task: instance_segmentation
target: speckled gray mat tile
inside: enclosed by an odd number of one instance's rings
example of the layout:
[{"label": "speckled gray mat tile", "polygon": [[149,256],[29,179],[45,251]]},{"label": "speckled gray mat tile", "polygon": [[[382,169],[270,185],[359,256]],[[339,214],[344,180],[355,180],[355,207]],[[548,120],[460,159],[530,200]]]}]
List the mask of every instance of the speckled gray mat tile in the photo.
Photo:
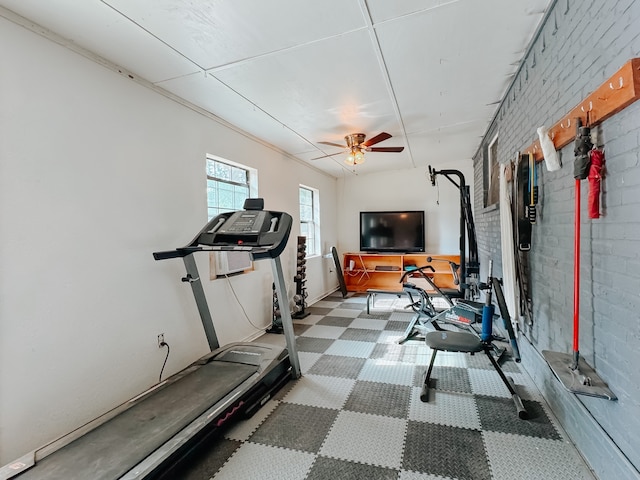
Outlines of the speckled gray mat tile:
[{"label": "speckled gray mat tile", "polygon": [[376,301],[375,308],[367,315],[366,294],[350,294],[346,298],[335,292],[307,310],[313,314],[296,325],[297,343],[305,368],[303,377],[287,384],[252,418],[239,423],[237,428],[244,433],[210,442],[189,471],[187,480],[203,479],[314,480],[497,480],[518,478],[554,480],[585,480],[594,478],[533,387],[524,370],[506,354],[501,359],[502,368],[513,378],[531,417],[527,421],[519,419],[509,393],[485,356],[442,352],[437,356],[433,374],[433,389],[428,403],[421,402],[419,396],[431,352],[420,338],[397,344],[412,317],[398,302]]}]

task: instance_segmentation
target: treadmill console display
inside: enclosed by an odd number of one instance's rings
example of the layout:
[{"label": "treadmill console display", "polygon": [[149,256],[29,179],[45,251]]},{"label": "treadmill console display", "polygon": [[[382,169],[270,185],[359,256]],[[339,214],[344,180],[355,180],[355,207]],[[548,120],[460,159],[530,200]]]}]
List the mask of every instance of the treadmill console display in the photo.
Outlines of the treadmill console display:
[{"label": "treadmill console display", "polygon": [[222,234],[258,234],[270,228],[270,222],[266,211],[236,211],[219,227],[218,232]]},{"label": "treadmill console display", "polygon": [[256,209],[222,213],[212,219],[187,246],[171,251],[154,253],[154,259],[159,260],[185,256],[198,251],[222,251],[236,250],[249,252],[253,260],[258,260],[264,258],[274,258],[280,255],[284,249],[288,240],[292,224],[292,218],[288,213]]}]

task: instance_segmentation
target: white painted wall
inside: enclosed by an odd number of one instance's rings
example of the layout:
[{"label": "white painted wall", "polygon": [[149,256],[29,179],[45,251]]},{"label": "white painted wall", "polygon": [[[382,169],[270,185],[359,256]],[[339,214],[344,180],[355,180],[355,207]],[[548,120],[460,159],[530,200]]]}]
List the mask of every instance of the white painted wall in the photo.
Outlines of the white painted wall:
[{"label": "white painted wall", "polygon": [[[214,120],[189,109],[21,27],[0,18],[0,52],[3,64],[0,76],[0,348],[0,466],[85,423],[155,384],[166,352],[157,348],[156,334],[163,333],[172,350],[164,376],[173,374],[204,354],[208,349],[189,286],[180,282],[184,272],[181,260],[154,262],[151,252],[182,246],[206,223],[205,158],[207,153],[252,166],[259,171],[259,191],[267,209],[286,211],[294,216],[292,238],[282,259],[288,287],[292,295],[298,216],[298,184],[303,184],[320,190],[322,250],[325,255],[334,244],[342,252],[358,250],[358,211],[365,210],[425,209],[427,222],[427,250],[436,253],[458,253],[458,190],[441,178],[439,190],[431,186],[424,170],[416,169],[373,175],[349,175],[337,180],[298,162]],[[205,284],[221,344],[255,337],[271,320],[272,273],[268,262],[258,262],[254,272]],[[317,256],[307,261],[309,304],[337,287],[332,260]],[[472,178],[471,161],[445,164]],[[206,255],[197,258],[201,272],[209,272]]]},{"label": "white painted wall", "polygon": [[[364,175],[345,175],[339,179],[339,253],[354,252],[359,251],[359,211],[425,210],[426,252],[434,254],[459,254],[460,218],[460,201],[459,190],[443,176],[437,176],[437,185],[432,187],[427,168],[419,168]],[[473,166],[471,160],[460,161],[434,162],[430,165],[437,170],[452,169],[462,171],[467,184],[473,184]],[[473,199],[473,186],[471,196]]]},{"label": "white painted wall", "polygon": [[[320,190],[323,244],[329,246],[337,243],[337,180],[297,162],[213,120],[176,103],[61,46],[0,18],[0,133],[0,466],[101,414],[156,383],[166,352],[157,348],[156,334],[163,332],[172,350],[164,376],[174,373],[205,353],[208,349],[189,286],[179,281],[184,272],[181,260],[154,262],[151,252],[186,245],[206,222],[205,155],[209,153],[252,166],[259,171],[259,195],[265,198],[265,208],[290,212],[294,218],[294,231],[282,261],[290,291],[293,287],[295,237],[298,233],[298,185],[302,183]],[[221,343],[251,338],[259,331],[249,323],[231,291],[230,284],[253,324],[265,327],[271,319],[271,265],[261,261],[255,272],[205,284]],[[325,259],[317,258],[308,262],[309,299],[319,298],[338,284]],[[206,254],[198,259],[201,272],[208,272]]]}]

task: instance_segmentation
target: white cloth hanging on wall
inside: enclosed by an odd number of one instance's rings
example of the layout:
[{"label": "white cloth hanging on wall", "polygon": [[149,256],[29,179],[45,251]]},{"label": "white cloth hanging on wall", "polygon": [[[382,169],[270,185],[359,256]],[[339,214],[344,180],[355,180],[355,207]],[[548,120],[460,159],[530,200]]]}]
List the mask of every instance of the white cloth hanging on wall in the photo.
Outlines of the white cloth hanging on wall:
[{"label": "white cloth hanging on wall", "polygon": [[549,135],[548,129],[544,126],[540,126],[537,131],[546,167],[549,172],[561,169],[561,165],[558,153],[556,150],[552,140]]},{"label": "white cloth hanging on wall", "polygon": [[[512,322],[518,323],[519,317],[517,306],[518,304],[518,295],[515,260],[515,248],[514,237],[510,191],[508,187],[509,183],[506,176],[506,170],[511,168],[511,164],[501,164],[499,180],[500,186],[500,215],[501,237],[503,288],[505,299]],[[515,324],[513,329],[517,332]]]}]

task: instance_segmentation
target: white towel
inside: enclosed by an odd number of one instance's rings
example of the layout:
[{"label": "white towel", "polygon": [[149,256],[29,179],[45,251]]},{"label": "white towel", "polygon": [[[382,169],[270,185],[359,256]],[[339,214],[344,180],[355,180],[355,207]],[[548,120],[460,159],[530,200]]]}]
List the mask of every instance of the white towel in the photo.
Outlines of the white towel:
[{"label": "white towel", "polygon": [[546,166],[549,171],[555,171],[560,169],[561,165],[558,154],[552,141],[549,135],[548,130],[545,126],[540,126],[537,130]]}]

